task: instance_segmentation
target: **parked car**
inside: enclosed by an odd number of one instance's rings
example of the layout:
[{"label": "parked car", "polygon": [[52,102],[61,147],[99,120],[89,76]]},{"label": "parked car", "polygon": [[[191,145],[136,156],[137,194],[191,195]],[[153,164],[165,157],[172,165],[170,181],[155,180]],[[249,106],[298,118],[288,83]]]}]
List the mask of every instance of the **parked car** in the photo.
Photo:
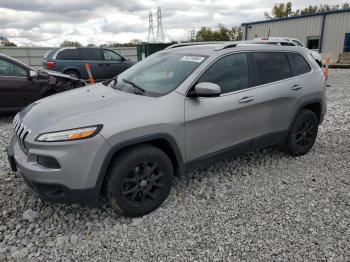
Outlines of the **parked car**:
[{"label": "parked car", "polygon": [[122,73],[108,84],[100,83],[88,88],[75,90],[41,100],[22,110],[14,119],[15,134],[8,149],[9,160],[13,170],[20,168],[26,182],[43,199],[60,202],[94,204],[102,191],[113,208],[129,216],[140,216],[157,208],[168,196],[174,176],[220,158],[272,145],[280,145],[291,156],[305,155],[312,147],[317,136],[318,126],[322,123],[326,110],[325,77],[321,69],[305,48],[285,46],[241,44],[237,43],[196,45],[192,42],[191,46],[176,45],[152,55]]},{"label": "parked car", "polygon": [[63,48],[55,49],[45,54],[42,64],[44,68],[55,71],[61,72],[72,76],[76,78],[88,79],[89,77],[85,65],[87,63],[89,64],[93,76],[95,80],[99,81],[113,78],[136,63],[116,52],[110,49],[86,47],[65,47]]},{"label": "parked car", "polygon": [[67,75],[61,73],[39,70],[33,68],[28,66],[23,63],[3,54],[0,54],[0,113],[6,113],[19,111],[24,107],[39,99],[53,94],[79,87],[84,86],[85,82]]},{"label": "parked car", "polygon": [[[285,46],[298,46],[302,47],[307,48],[300,40],[294,38],[280,37],[263,37],[261,38],[255,38],[254,40],[255,42],[258,41],[262,43],[269,44],[273,44]],[[308,49],[310,52],[312,56],[321,67],[322,67],[322,55],[318,52],[315,50],[310,50]]]}]

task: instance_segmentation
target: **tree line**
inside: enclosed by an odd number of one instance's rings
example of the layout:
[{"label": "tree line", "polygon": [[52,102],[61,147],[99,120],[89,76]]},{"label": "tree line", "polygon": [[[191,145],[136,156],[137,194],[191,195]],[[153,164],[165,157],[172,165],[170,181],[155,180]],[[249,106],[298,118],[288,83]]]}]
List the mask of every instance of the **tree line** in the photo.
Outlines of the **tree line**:
[{"label": "tree line", "polygon": [[327,12],[332,11],[345,10],[350,8],[350,4],[348,3],[344,3],[340,5],[326,5],[328,4],[322,5],[309,5],[309,6],[302,9],[298,9],[293,11],[291,2],[286,2],[288,3],[276,3],[273,7],[271,11],[271,15],[269,12],[265,12],[264,15],[266,19],[276,19],[294,16],[297,16],[311,14]]}]

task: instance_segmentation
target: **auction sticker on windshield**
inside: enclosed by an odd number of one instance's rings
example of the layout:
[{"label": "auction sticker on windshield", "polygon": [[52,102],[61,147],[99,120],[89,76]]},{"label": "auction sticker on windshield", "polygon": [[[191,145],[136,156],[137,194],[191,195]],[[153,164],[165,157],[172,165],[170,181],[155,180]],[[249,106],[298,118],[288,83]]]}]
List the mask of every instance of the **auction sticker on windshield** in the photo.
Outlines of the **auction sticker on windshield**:
[{"label": "auction sticker on windshield", "polygon": [[206,57],[198,56],[184,56],[179,60],[182,61],[190,62],[201,63],[205,58]]}]

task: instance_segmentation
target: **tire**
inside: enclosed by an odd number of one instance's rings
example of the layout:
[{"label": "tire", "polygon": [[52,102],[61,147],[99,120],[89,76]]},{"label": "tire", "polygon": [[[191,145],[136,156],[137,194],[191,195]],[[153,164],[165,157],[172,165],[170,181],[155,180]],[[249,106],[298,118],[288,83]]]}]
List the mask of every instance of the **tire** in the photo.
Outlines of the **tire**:
[{"label": "tire", "polygon": [[312,111],[304,109],[299,114],[294,121],[287,138],[284,148],[287,153],[292,156],[301,156],[309,152],[313,146],[315,141],[317,137],[318,129],[318,119],[315,113]]},{"label": "tire", "polygon": [[141,145],[127,149],[113,159],[111,164],[107,172],[107,176],[105,186],[105,191],[106,197],[113,209],[117,212],[130,217],[135,217],[144,215],[154,210],[162,204],[169,194],[172,184],[174,173],[172,163],[167,155],[158,148],[150,145]]},{"label": "tire", "polygon": [[68,70],[64,72],[65,74],[76,78],[79,79],[81,78],[80,73],[75,70]]}]

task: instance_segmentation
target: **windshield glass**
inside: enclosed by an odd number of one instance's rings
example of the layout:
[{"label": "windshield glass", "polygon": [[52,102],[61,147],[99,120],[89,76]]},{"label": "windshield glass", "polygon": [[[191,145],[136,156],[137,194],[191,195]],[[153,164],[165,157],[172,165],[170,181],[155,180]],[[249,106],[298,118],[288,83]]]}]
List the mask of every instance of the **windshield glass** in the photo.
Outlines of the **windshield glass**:
[{"label": "windshield glass", "polygon": [[188,54],[184,54],[163,52],[159,52],[134,65],[134,66],[120,74],[115,80],[110,83],[110,86],[116,89],[134,93],[141,95],[156,96],[162,96],[174,90],[206,59],[206,56],[201,56]]}]

